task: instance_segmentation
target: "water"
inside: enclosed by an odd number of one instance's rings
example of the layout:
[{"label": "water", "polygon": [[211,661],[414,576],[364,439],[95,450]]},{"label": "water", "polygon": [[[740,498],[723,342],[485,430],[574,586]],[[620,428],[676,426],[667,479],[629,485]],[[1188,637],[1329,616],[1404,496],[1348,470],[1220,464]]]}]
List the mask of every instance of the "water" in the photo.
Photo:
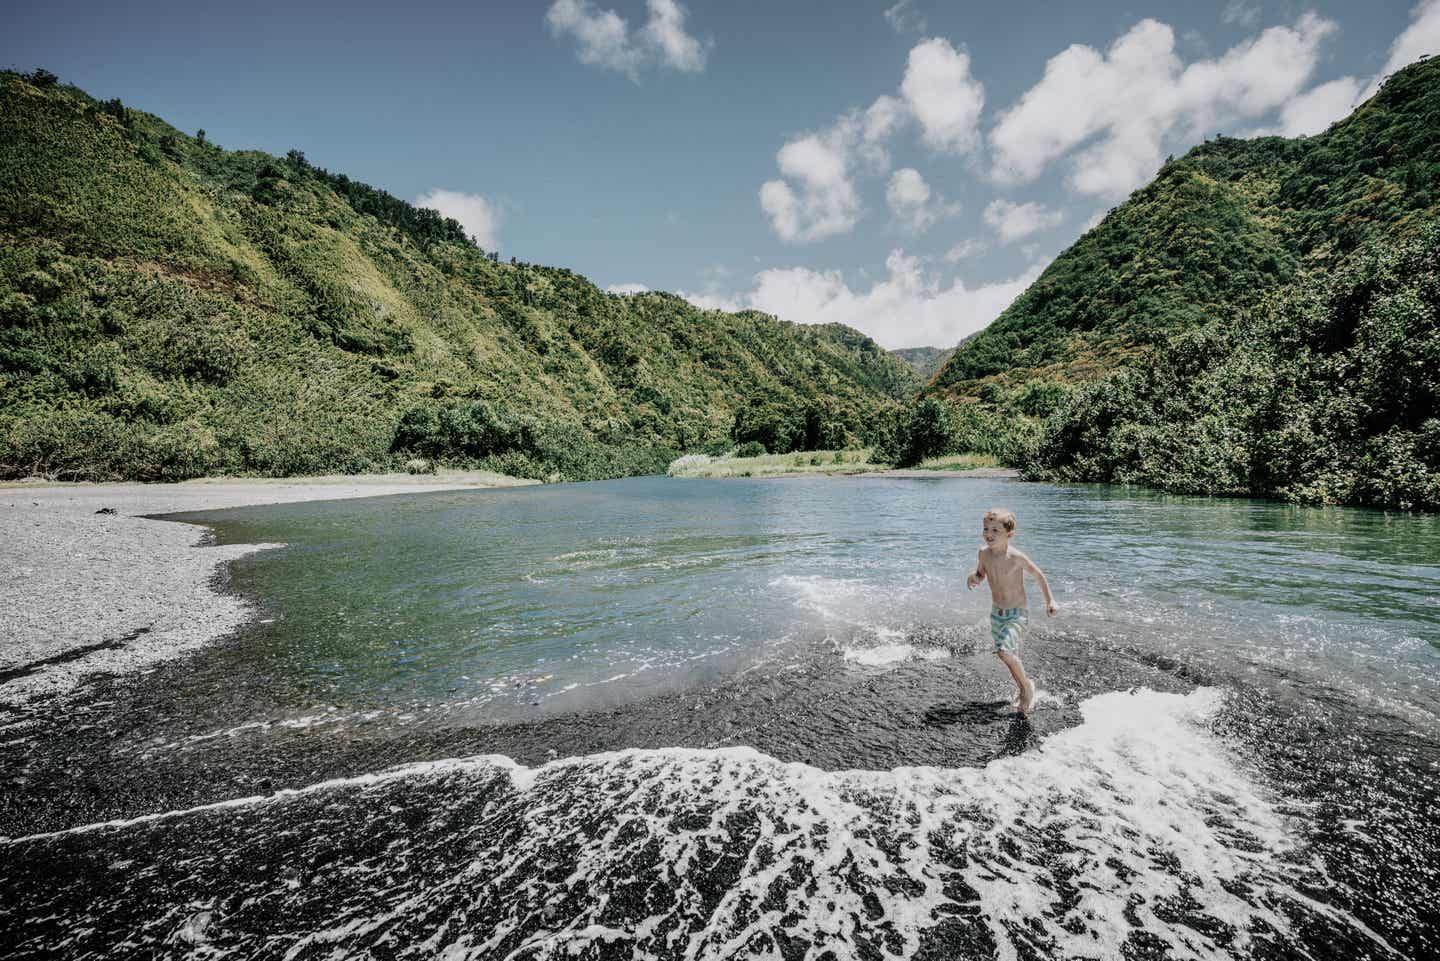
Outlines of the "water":
[{"label": "water", "polygon": [[[289,544],[233,563],[226,584],[257,603],[257,620],[236,636],[141,678],[95,683],[70,709],[9,720],[0,809],[0,924],[18,957],[757,957],[1422,957],[1439,950],[1440,524],[1434,518],[982,480],[826,479],[703,482],[649,479],[291,505],[183,516],[211,526],[218,540]],[[1047,622],[1034,591],[1025,658],[1043,693],[1031,719],[1012,714],[1005,672],[988,653],[985,593],[965,591],[983,509],[996,503],[1019,514],[1019,545],[1045,567],[1063,611]]]}]

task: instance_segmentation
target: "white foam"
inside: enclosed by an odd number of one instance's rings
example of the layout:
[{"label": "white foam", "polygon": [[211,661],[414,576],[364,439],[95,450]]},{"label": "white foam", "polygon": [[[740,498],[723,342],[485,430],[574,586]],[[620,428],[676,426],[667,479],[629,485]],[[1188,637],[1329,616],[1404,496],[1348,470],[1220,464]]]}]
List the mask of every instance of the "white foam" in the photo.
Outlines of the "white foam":
[{"label": "white foam", "polygon": [[949,658],[949,652],[940,648],[919,648],[907,643],[892,643],[869,646],[847,646],[842,649],[842,656],[847,661],[868,666],[882,666],[912,659],[929,660],[937,660]]},{"label": "white foam", "polygon": [[[496,755],[425,763],[285,792],[60,833],[115,829],[208,811],[294,801],[299,795],[344,789],[351,797],[326,803],[327,818],[389,804],[397,791],[433,806],[440,829],[432,848],[402,848],[402,862],[465,855],[446,872],[405,872],[383,859],[345,866],[345,872],[374,873],[377,892],[363,922],[335,917],[294,946],[363,953],[364,939],[438,903],[487,912],[487,927],[426,942],[424,955],[455,958],[554,957],[598,940],[627,939],[632,955],[741,956],[778,931],[845,957],[886,931],[887,951],[912,956],[940,921],[979,917],[1005,960],[1026,954],[1111,959],[1138,925],[1178,960],[1245,952],[1253,927],[1292,932],[1291,911],[1328,914],[1330,922],[1375,937],[1336,909],[1315,903],[1296,889],[1318,883],[1301,853],[1296,827],[1206,725],[1223,700],[1219,691],[1203,689],[1184,695],[1140,690],[1099,695],[1082,703],[1083,724],[1050,736],[1037,749],[978,768],[829,772],[772,758],[749,748],[632,750],[558,760],[532,769]],[[1228,929],[1228,945],[1193,927],[1166,921],[1165,905],[1179,900]],[[487,798],[482,819],[446,820],[457,798],[494,790],[499,774],[511,787]],[[738,875],[714,902],[705,881],[720,856],[739,859]],[[664,897],[627,898],[626,930],[616,930],[612,897],[659,882]],[[258,826],[285,818],[273,812],[254,818]]]}]

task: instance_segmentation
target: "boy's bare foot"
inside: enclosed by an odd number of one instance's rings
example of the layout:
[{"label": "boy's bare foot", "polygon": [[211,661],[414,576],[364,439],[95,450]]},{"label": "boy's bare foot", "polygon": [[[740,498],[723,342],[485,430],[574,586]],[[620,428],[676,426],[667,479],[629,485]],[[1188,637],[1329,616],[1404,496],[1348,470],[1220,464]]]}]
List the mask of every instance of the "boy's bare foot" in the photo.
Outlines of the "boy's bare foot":
[{"label": "boy's bare foot", "polygon": [[1021,715],[1028,715],[1031,711],[1035,698],[1035,688],[1033,682],[1029,682],[1021,692],[1017,704],[1017,709]]}]

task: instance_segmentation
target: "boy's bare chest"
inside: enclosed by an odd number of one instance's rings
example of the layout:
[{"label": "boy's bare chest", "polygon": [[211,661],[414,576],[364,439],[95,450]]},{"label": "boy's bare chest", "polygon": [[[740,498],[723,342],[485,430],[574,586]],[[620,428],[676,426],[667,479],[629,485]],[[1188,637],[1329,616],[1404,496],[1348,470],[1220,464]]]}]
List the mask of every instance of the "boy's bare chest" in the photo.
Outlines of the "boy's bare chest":
[{"label": "boy's bare chest", "polygon": [[987,559],[986,565],[989,575],[997,580],[1012,581],[1024,575],[1020,559],[1009,556],[997,556],[992,554]]}]

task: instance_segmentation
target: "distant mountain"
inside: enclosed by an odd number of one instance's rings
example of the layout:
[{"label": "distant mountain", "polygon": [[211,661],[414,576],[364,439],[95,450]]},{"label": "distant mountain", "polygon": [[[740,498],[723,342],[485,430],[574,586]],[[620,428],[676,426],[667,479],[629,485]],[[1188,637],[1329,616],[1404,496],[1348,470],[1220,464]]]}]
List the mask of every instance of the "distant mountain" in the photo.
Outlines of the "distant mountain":
[{"label": "distant mountain", "polygon": [[913,370],[852,328],[790,324],[761,313],[704,311],[668,294],[609,295],[569,270],[503,260],[474,246],[458,223],[311,164],[297,150],[282,158],[255,151],[227,151],[114,100],[99,101],[45,73],[0,72],[0,374],[0,476],[179,478],[217,472],[281,475],[394,467],[421,458],[549,478],[588,478],[660,470],[675,452],[730,440],[739,413],[760,398],[792,427],[776,443],[864,441],[872,423],[922,386]]},{"label": "distant mountain", "polygon": [[1440,58],[1431,58],[1396,72],[1376,95],[1324,133],[1306,138],[1215,139],[1164,165],[1156,176],[1065,251],[1000,317],[954,353],[926,389],[932,395],[1001,401],[1030,381],[1084,382],[1141,359],[1148,347],[1248,305],[1307,274],[1330,270],[1363,244],[1377,238],[1411,236],[1436,213],[1440,197]]},{"label": "distant mountain", "polygon": [[895,349],[890,352],[912,367],[922,380],[928,380],[950,356],[955,348],[925,347]]}]

